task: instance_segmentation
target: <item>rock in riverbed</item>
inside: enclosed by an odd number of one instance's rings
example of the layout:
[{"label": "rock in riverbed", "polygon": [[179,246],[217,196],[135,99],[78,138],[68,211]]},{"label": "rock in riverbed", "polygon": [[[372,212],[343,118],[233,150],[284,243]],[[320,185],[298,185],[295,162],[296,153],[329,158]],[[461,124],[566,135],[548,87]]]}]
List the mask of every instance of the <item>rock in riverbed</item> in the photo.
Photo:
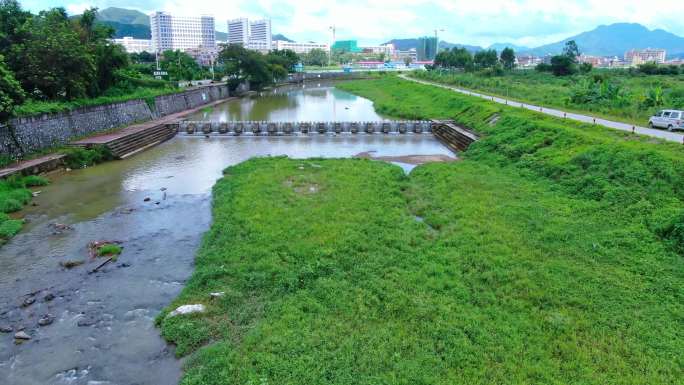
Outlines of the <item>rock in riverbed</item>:
[{"label": "rock in riverbed", "polygon": [[202,304],[194,304],[192,305],[183,305],[179,307],[167,315],[167,319],[168,318],[180,315],[185,315],[195,313],[202,313],[206,311],[206,307]]},{"label": "rock in riverbed", "polygon": [[0,333],[11,333],[13,330],[13,328],[7,325],[0,325]]},{"label": "rock in riverbed", "polygon": [[47,326],[53,323],[55,319],[55,316],[51,314],[46,314],[38,320],[39,327],[40,326]]},{"label": "rock in riverbed", "polygon": [[27,333],[23,331],[18,331],[20,332],[15,333],[14,338],[18,340],[30,340],[31,338],[31,336],[27,334]]},{"label": "rock in riverbed", "polygon": [[26,298],[25,298],[21,306],[23,307],[27,307],[31,305],[36,301],[35,297],[31,296]]}]

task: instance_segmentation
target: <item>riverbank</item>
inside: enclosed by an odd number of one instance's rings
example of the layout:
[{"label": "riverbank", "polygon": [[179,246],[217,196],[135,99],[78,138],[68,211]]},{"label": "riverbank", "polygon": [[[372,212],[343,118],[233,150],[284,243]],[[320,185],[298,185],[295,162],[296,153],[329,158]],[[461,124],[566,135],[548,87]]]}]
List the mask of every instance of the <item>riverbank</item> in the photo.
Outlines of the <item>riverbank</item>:
[{"label": "riverbank", "polygon": [[[211,188],[226,166],[238,164],[252,157],[283,155],[300,158],[317,157],[349,157],[371,150],[378,157],[414,155],[449,155],[450,151],[429,135],[379,135],[341,136],[314,135],[291,137],[177,137],[129,158],[51,176],[51,185],[38,188],[43,192],[32,200],[37,206],[28,205],[24,212],[26,223],[23,230],[0,249],[0,328],[12,328],[12,333],[0,333],[0,384],[15,385],[69,382],[79,384],[98,381],[119,384],[137,383],[167,385],[177,383],[183,362],[174,358],[174,349],[161,338],[152,319],[177,296],[192,272],[197,249],[211,222]],[[107,264],[95,273],[88,274],[105,260],[89,256],[87,246],[91,241],[119,241],[123,251],[116,262]],[[262,99],[241,99],[226,104],[236,104],[243,113],[251,108],[263,113]],[[22,330],[32,338],[19,345],[15,344],[14,333]],[[55,317],[52,325],[40,326],[37,322],[48,313]],[[300,93],[311,94],[315,99],[322,94],[320,89],[300,89]],[[291,103],[294,115],[297,110],[308,111],[311,105]],[[83,263],[70,269],[61,266],[70,261]],[[31,297],[36,300],[31,306],[22,307],[24,300]],[[335,93],[346,103],[355,96]],[[274,111],[283,113],[280,107],[274,106]]]},{"label": "riverbank", "polygon": [[[679,109],[684,107],[684,75],[654,75],[630,74],[625,71],[605,70],[596,70],[592,73],[558,77],[552,74],[529,70],[506,71],[502,76],[484,76],[480,74],[459,72],[424,71],[411,73],[410,76],[422,80],[431,81],[513,101],[564,110],[573,113],[639,126],[646,126],[649,118],[661,108]],[[649,104],[649,100],[655,89],[659,89],[662,105]]]},{"label": "riverbank", "polygon": [[[674,358],[682,348],[682,329],[677,320],[684,307],[677,298],[684,280],[681,258],[667,241],[653,233],[645,221],[646,206],[624,208],[577,194],[549,179],[536,177],[497,160],[476,143],[468,160],[460,162],[422,165],[407,176],[396,166],[368,160],[345,160],[258,158],[229,168],[213,190],[213,223],[196,258],[195,271],[179,297],[157,319],[164,337],[177,346],[177,355],[190,356],[182,384],[215,384],[261,382],[285,384],[318,383],[424,383],[437,384],[620,383],[624,377],[635,383],[674,383],[683,365]],[[168,317],[170,310],[189,304],[204,304],[204,313]]]}]

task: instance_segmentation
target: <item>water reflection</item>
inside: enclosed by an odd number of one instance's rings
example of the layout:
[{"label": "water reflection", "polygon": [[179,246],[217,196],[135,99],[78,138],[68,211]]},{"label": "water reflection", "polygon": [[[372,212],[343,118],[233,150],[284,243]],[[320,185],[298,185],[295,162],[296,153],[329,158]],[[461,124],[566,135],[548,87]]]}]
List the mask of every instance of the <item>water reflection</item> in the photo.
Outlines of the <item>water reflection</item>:
[{"label": "water reflection", "polygon": [[375,112],[372,102],[347,92],[335,88],[333,83],[309,84],[283,87],[261,93],[250,97],[223,103],[209,110],[201,111],[189,117],[188,120],[234,121],[242,120],[279,121],[370,121],[383,120],[383,117]]}]

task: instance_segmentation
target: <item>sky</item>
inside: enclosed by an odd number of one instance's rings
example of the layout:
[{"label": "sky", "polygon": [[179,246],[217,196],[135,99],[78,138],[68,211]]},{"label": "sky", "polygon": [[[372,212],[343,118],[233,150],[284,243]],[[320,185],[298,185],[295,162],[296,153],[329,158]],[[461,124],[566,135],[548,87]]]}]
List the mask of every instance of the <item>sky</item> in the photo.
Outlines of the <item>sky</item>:
[{"label": "sky", "polygon": [[660,28],[684,37],[684,0],[478,0],[284,0],[72,0],[20,0],[23,7],[35,12],[57,6],[64,7],[72,15],[92,6],[102,9],[112,6],[139,10],[145,13],[160,10],[182,15],[210,14],[216,17],[216,30],[226,31],[226,20],[240,17],[272,19],[273,33],[281,33],[296,41],[330,42],[332,38],[329,26],[335,25],[337,39],[357,39],[361,45],[381,44],[393,38],[408,38],[438,34],[440,39],[454,43],[487,46],[494,43],[510,43],[523,46],[534,47],[558,41],[604,24],[620,22],[636,22],[652,29]]}]

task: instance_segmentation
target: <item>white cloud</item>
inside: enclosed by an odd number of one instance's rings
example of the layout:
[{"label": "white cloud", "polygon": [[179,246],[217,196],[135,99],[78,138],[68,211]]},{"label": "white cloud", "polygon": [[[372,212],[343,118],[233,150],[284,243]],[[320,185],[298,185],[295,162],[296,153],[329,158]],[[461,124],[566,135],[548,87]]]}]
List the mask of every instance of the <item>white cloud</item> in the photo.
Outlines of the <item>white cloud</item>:
[{"label": "white cloud", "polygon": [[81,14],[87,9],[91,8],[93,5],[90,3],[76,3],[74,4],[68,4],[65,8],[68,13],[73,15],[74,14]]},{"label": "white cloud", "polygon": [[[496,42],[506,42],[534,46],[558,40],[594,28],[599,25],[617,22],[637,22],[652,28],[660,28],[684,36],[684,2],[680,0],[623,0],[619,2],[612,0],[479,0],[336,0],[225,0],[218,2],[207,0],[134,1],[130,0],[91,0],[102,9],[108,6],[133,7],[144,11],[163,10],[180,14],[213,14],[217,20],[217,29],[225,30],[225,20],[237,17],[261,18],[268,17],[273,18],[273,30],[299,40],[329,41],[331,37],[328,27],[336,25],[338,38],[354,38],[364,43],[379,43],[395,37],[413,37],[433,34],[435,29],[446,29],[439,35],[445,40],[453,42],[486,45]],[[46,8],[60,0],[26,0],[33,11]],[[67,6],[68,12],[75,13],[91,5],[87,3],[74,3]]]}]

